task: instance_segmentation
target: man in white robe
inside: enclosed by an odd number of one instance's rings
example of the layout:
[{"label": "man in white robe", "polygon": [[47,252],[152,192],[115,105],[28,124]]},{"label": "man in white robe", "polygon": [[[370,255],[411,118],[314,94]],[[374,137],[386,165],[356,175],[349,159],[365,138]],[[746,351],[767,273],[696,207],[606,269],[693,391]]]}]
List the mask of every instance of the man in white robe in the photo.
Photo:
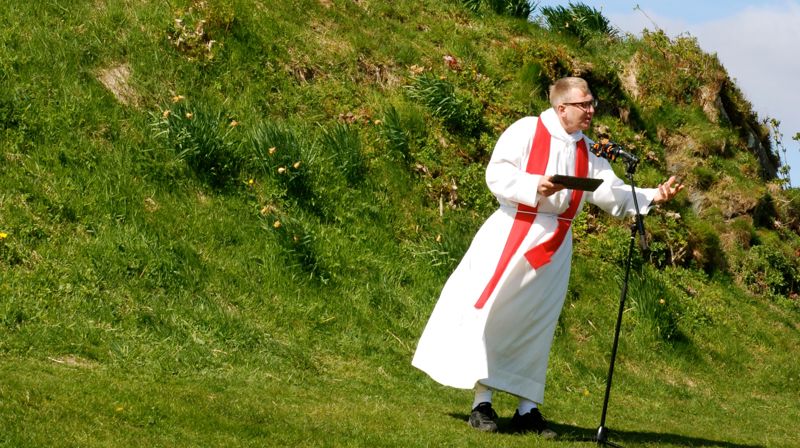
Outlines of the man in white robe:
[{"label": "man in white robe", "polygon": [[[461,262],[446,283],[419,342],[412,364],[443,385],[476,390],[470,425],[482,431],[497,431],[497,415],[491,407],[492,390],[504,391],[519,397],[519,406],[512,420],[513,429],[555,437],[537,408],[543,401],[548,357],[555,329],[566,294],[570,273],[572,249],[571,221],[587,200],[614,216],[621,217],[635,213],[630,187],[615,175],[608,161],[586,151],[593,144],[582,132],[590,127],[596,103],[586,82],[580,78],[563,78],[550,88],[551,107],[538,117],[525,117],[511,125],[499,138],[486,172],[486,182],[501,205],[479,230]],[[637,190],[641,213],[647,213],[654,204],[669,200],[683,188],[673,177],[657,188]],[[603,179],[603,183],[593,192],[572,191],[550,181],[555,174]]]}]

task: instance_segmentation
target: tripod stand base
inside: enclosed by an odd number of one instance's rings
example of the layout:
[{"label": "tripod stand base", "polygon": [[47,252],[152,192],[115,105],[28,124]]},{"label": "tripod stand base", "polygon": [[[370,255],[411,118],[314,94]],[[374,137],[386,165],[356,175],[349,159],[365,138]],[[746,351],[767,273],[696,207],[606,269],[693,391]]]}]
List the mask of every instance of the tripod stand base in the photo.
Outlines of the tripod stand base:
[{"label": "tripod stand base", "polygon": [[616,444],[612,442],[608,441],[608,428],[604,427],[605,426],[600,426],[597,431],[595,439],[598,445],[603,445],[610,446],[618,448],[622,448],[621,445]]}]

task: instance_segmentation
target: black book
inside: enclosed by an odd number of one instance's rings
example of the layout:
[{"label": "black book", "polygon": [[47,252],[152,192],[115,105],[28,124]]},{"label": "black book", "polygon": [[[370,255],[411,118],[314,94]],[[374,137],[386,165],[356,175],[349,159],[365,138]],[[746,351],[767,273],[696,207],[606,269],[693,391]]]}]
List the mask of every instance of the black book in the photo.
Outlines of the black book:
[{"label": "black book", "polygon": [[551,181],[553,183],[562,185],[570,189],[588,191],[595,191],[603,181],[603,179],[591,178],[577,177],[557,174],[557,175],[552,176]]}]

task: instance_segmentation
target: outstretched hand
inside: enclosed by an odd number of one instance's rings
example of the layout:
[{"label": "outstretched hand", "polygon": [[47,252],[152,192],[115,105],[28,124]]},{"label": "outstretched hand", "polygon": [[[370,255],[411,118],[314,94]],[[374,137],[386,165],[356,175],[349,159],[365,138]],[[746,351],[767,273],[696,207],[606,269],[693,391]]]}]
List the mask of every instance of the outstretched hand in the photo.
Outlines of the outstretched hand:
[{"label": "outstretched hand", "polygon": [[671,176],[666,182],[658,185],[657,190],[658,190],[653,200],[654,203],[658,204],[666,202],[670,200],[675,197],[678,193],[684,189],[684,185],[677,181],[675,176]]}]

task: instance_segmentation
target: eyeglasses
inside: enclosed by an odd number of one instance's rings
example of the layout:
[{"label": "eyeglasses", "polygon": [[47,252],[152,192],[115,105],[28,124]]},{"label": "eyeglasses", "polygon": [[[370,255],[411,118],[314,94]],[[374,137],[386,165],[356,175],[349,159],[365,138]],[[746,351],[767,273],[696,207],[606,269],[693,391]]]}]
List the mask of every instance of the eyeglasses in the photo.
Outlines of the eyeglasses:
[{"label": "eyeglasses", "polygon": [[578,108],[586,112],[591,108],[596,108],[598,105],[598,99],[593,99],[588,101],[582,102],[567,102],[562,104],[566,106],[573,106]]}]

